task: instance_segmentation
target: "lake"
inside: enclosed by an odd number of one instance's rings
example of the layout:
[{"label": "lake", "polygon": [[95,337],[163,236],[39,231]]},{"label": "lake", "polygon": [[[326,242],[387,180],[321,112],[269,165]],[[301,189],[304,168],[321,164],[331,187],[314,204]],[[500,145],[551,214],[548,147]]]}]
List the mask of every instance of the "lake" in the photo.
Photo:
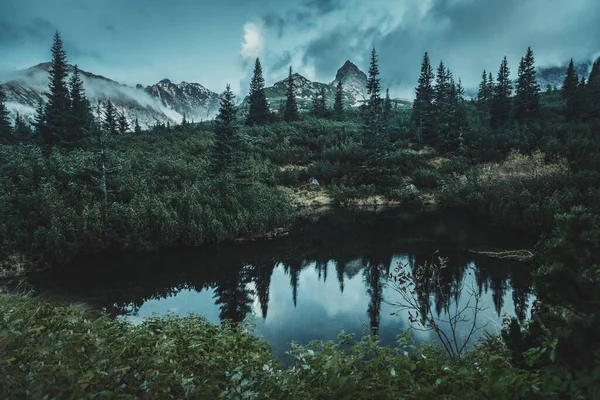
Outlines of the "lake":
[{"label": "lake", "polygon": [[[300,220],[285,238],[244,244],[230,243],[193,249],[170,249],[152,253],[124,253],[81,258],[66,267],[28,276],[28,283],[38,292],[71,301],[84,302],[94,307],[136,322],[154,314],[163,315],[172,312],[182,316],[196,312],[216,323],[224,319],[239,321],[250,318],[278,356],[282,357],[292,341],[305,344],[314,339],[333,340],[343,330],[360,336],[365,328],[378,334],[382,344],[393,344],[397,335],[410,326],[407,313],[392,315],[398,308],[391,305],[401,297],[388,283],[388,275],[399,263],[409,270],[430,260],[435,252],[449,260],[448,266],[442,270],[442,280],[460,282],[481,294],[481,303],[488,308],[480,313],[477,320],[487,323],[488,332],[499,333],[503,313],[523,319],[528,315],[533,299],[531,269],[525,264],[473,254],[469,250],[505,250],[531,248],[535,242],[533,238],[490,226],[466,216],[431,212],[408,213],[399,211],[371,212],[336,211],[322,216]],[[435,333],[413,331],[413,337],[419,342],[436,340]],[[447,302],[465,304],[469,297],[466,289],[453,295]],[[433,299],[436,308],[443,309],[443,297]]]}]

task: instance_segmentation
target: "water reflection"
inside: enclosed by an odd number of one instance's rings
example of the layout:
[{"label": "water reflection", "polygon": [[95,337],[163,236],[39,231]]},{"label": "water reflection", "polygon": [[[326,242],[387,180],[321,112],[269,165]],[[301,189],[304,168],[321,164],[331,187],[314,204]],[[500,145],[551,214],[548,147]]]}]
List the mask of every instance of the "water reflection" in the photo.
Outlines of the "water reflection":
[{"label": "water reflection", "polygon": [[[239,246],[232,244],[193,249],[170,250],[152,254],[131,254],[79,260],[67,269],[29,277],[30,282],[37,290],[72,300],[84,301],[110,313],[138,320],[154,313],[163,314],[171,311],[183,316],[190,312],[201,313],[214,322],[226,319],[238,322],[253,314],[260,332],[279,354],[288,349],[290,340],[305,343],[313,339],[333,340],[341,330],[359,334],[365,323],[385,343],[393,342],[395,336],[407,327],[407,318],[390,315],[395,310],[388,304],[399,297],[386,283],[390,270],[400,263],[412,269],[430,259],[436,249],[451,262],[441,275],[444,282],[463,282],[474,287],[491,306],[485,317],[498,325],[503,311],[524,319],[531,303],[531,276],[528,267],[507,261],[478,256],[465,251],[471,248],[523,248],[531,245],[530,239],[478,224],[460,217],[427,213],[416,215],[402,214],[338,213],[300,224],[288,239]],[[450,305],[460,302],[462,293],[432,291],[436,312],[441,315]],[[423,334],[418,340],[431,340],[430,336]]]}]

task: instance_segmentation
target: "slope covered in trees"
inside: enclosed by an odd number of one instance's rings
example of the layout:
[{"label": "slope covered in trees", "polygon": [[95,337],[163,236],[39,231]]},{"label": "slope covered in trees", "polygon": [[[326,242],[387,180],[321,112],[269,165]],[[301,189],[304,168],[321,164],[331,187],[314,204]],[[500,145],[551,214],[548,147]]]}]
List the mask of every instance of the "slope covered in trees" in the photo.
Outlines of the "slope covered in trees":
[{"label": "slope covered in trees", "polygon": [[[20,121],[14,128],[9,125],[0,91],[0,250],[3,270],[19,262],[34,268],[46,263],[57,266],[81,254],[130,249],[147,250],[180,245],[193,246],[245,236],[259,235],[288,222],[293,212],[285,192],[323,191],[339,206],[359,198],[374,197],[406,208],[418,207],[425,202],[460,212],[475,213],[493,223],[543,236],[536,250],[535,282],[538,299],[529,322],[507,321],[502,342],[491,342],[470,356],[479,362],[486,356],[489,369],[479,370],[460,364],[465,376],[444,375],[444,370],[428,365],[440,396],[455,396],[466,383],[484,379],[483,389],[490,390],[496,381],[517,389],[519,395],[592,398],[600,392],[597,383],[599,348],[595,338],[598,322],[600,202],[600,62],[596,62],[589,77],[580,77],[569,66],[561,93],[551,90],[542,93],[537,85],[534,52],[529,48],[520,62],[515,87],[506,56],[501,62],[496,77],[484,70],[476,100],[465,100],[461,80],[441,61],[435,71],[428,53],[423,57],[412,110],[393,107],[388,91],[383,99],[377,52],[372,50],[366,90],[369,97],[360,109],[352,110],[345,106],[340,82],[332,111],[318,92],[311,115],[299,111],[294,92],[295,79],[290,66],[286,97],[277,115],[265,110],[261,61],[255,63],[248,113],[239,112],[229,87],[223,92],[218,117],[214,122],[173,126],[159,123],[150,131],[142,131],[137,123],[129,128],[110,101],[102,105],[102,120],[94,120],[77,72],[68,79],[62,41],[57,33],[53,42],[48,105],[40,107],[34,134]],[[358,353],[356,371],[364,371],[373,359],[385,366],[385,378],[421,368],[413,360],[376,348],[368,341],[347,351]],[[347,354],[334,345],[322,345],[314,359],[303,353],[304,371],[323,371],[333,367],[351,375],[344,365]],[[304,396],[327,396],[332,384],[340,391],[345,385],[333,378],[320,386],[326,392],[309,392],[310,375],[295,381]],[[373,387],[394,393],[400,383],[384,381],[383,374],[372,373]],[[423,353],[448,364],[442,353]],[[318,179],[319,188],[306,185],[310,178]],[[445,387],[450,380],[458,386]]]}]

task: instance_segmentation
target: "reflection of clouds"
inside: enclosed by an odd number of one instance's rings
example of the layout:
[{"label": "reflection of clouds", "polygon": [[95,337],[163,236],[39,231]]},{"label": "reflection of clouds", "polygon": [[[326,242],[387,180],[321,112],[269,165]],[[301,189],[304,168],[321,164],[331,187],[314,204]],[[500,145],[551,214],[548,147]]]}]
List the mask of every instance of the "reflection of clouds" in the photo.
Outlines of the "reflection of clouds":
[{"label": "reflection of clouds", "polygon": [[219,310],[214,301],[214,289],[206,289],[199,292],[192,290],[184,289],[169,297],[162,299],[152,299],[145,302],[140,308],[137,315],[125,317],[127,320],[135,323],[154,314],[161,315],[165,315],[171,312],[181,317],[183,317],[191,313],[203,314],[210,322],[219,323]]},{"label": "reflection of clouds", "polygon": [[[361,336],[364,325],[369,323],[368,307],[371,299],[368,293],[364,273],[356,273],[351,279],[345,273],[344,292],[340,291],[335,261],[328,261],[326,267],[328,280],[323,281],[323,270],[320,279],[316,262],[311,262],[298,272],[297,304],[294,308],[290,277],[291,270],[286,271],[284,264],[278,264],[273,271],[270,281],[269,291],[270,295],[267,319],[262,319],[262,310],[255,282],[250,282],[246,288],[253,294],[249,305],[253,315],[248,315],[257,326],[261,335],[270,343],[276,353],[281,354],[289,349],[289,342],[294,341],[305,343],[315,339],[324,340],[334,340],[341,330]],[[206,289],[199,292],[186,289],[166,298],[149,300],[142,305],[137,314],[126,318],[133,323],[139,323],[145,318],[155,314],[162,315],[172,312],[183,317],[189,313],[200,313],[213,323],[219,323],[219,306],[215,304],[215,289]],[[397,335],[410,326],[407,311],[401,311],[396,315],[390,315],[398,310],[393,304],[401,301],[401,295],[390,286],[384,284],[382,292],[384,300],[381,304],[379,335],[382,345],[393,344]],[[477,316],[481,326],[490,320],[487,331],[491,333],[499,333],[502,320],[495,312],[492,289],[484,289],[481,296],[481,307],[488,307]],[[469,299],[466,289],[471,286],[477,290],[477,281],[474,274],[464,274],[464,289],[459,298],[459,307],[464,306]],[[423,342],[437,340],[437,335],[431,331],[412,330],[411,333],[416,342]],[[505,294],[503,310],[510,315],[515,315],[515,307],[512,300],[512,288],[508,285],[508,289]],[[391,270],[400,263],[404,265],[408,263],[409,255],[396,255],[391,258]],[[468,323],[459,328],[459,337],[465,334]],[[530,309],[532,296],[530,296],[528,313]]]}]

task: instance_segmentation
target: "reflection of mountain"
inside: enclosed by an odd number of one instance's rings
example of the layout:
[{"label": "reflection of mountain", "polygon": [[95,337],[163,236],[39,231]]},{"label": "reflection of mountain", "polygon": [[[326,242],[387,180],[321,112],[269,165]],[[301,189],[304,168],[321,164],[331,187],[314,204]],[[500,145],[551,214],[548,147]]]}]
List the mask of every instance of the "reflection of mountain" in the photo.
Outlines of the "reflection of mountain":
[{"label": "reflection of mountain", "polygon": [[[468,248],[503,243],[507,249],[528,240],[466,221],[458,217],[429,214],[416,215],[390,214],[340,214],[326,216],[313,224],[300,223],[290,237],[276,241],[243,245],[227,244],[196,249],[182,249],[165,251],[154,254],[130,254],[81,260],[69,268],[30,277],[30,282],[38,290],[76,300],[82,300],[116,314],[135,314],[147,300],[171,298],[183,289],[199,292],[212,289],[213,303],[209,306],[217,308],[220,318],[240,321],[254,309],[265,321],[282,316],[276,312],[280,303],[271,303],[274,290],[281,294],[281,287],[274,288],[273,276],[277,270],[289,297],[283,300],[291,310],[296,310],[320,296],[326,300],[326,294],[310,287],[302,277],[318,277],[318,282],[326,282],[328,272],[335,275],[327,287],[351,299],[366,295],[368,299],[355,311],[363,317],[366,310],[372,331],[379,334],[386,277],[400,258],[411,268],[430,260],[435,249],[451,261],[441,277],[444,282],[472,280],[480,292],[490,293],[498,316],[507,301],[515,305],[515,314],[521,319],[525,317],[531,290],[531,276],[526,267],[461,251]],[[436,311],[441,312],[452,302],[460,301],[461,292],[434,292]],[[473,277],[466,276],[474,265],[478,273]],[[512,299],[506,297],[512,291]]]}]

